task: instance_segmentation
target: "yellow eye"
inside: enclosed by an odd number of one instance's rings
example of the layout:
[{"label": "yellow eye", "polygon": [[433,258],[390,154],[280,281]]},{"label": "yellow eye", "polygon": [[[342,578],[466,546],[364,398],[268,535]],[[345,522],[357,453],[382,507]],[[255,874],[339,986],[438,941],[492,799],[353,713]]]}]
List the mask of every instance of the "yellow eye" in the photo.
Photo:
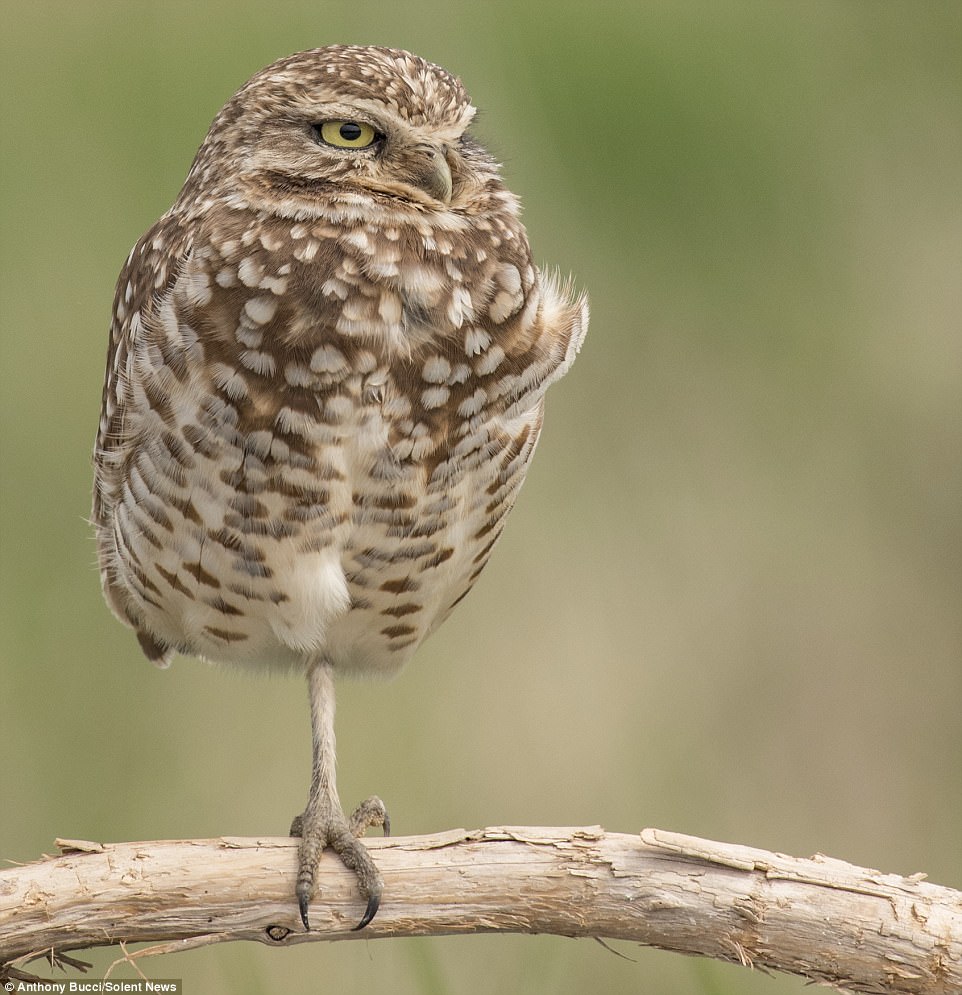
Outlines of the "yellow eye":
[{"label": "yellow eye", "polygon": [[319,128],[320,137],[328,144],[339,148],[360,149],[369,147],[374,143],[378,136],[374,128],[365,123],[352,121],[335,120],[323,122]]}]

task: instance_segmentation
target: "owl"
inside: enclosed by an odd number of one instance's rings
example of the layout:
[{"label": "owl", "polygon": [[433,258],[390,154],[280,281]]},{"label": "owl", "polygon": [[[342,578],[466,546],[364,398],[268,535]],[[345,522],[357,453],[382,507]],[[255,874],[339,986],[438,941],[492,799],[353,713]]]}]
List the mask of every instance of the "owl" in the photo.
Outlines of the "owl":
[{"label": "owl", "polygon": [[345,674],[393,676],[468,593],[490,556],[520,489],[541,430],[545,391],[573,362],[588,327],[587,300],[535,266],[515,195],[504,186],[497,164],[469,132],[475,110],[458,78],[409,52],[377,47],[329,46],[285,57],[252,76],[217,114],[173,206],[134,246],[117,280],[95,464],[93,515],[105,599],[118,618],[133,629],[147,658],[164,667],[176,653],[239,667],[299,673],[308,679],[314,760],[308,802],[290,830],[299,840],[295,895],[305,929],[321,852],[329,847],[355,875],[366,906],[358,930],[375,916],[382,893],[381,876],[360,837],[372,824],[389,828],[384,804],[373,796],[346,817],[335,781],[334,680]]}]

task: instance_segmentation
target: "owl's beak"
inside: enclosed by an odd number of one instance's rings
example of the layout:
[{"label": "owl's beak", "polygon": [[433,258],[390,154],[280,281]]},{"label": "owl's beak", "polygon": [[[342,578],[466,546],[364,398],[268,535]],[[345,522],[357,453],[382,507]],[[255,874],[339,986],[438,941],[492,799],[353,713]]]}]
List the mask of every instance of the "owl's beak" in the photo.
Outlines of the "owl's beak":
[{"label": "owl's beak", "polygon": [[419,158],[412,175],[413,183],[432,197],[447,204],[451,201],[453,186],[451,170],[443,146],[429,145],[416,146],[415,155]]}]

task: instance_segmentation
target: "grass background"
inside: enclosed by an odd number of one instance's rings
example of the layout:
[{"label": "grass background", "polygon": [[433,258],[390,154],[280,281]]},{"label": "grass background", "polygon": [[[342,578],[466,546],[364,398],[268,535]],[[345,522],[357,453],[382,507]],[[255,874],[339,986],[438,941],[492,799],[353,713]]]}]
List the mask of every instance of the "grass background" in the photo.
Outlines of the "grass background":
[{"label": "grass background", "polygon": [[[598,824],[625,832],[651,825],[805,855],[816,851],[962,888],[962,410],[962,6],[927,0],[551,3],[179,2],[39,2],[2,5],[0,440],[0,857],[25,862],[51,849],[54,836],[112,840],[282,832],[303,803],[310,771],[307,699],[301,682],[245,678],[182,659],[167,673],[151,668],[101,602],[86,514],[112,284],[131,243],[171,202],[211,117],[246,77],[281,54],[336,41],[405,46],[461,74],[483,114],[477,129],[522,197],[536,256],[573,274],[592,296],[592,329],[578,365],[551,394],[541,450],[507,534],[478,588],[394,684],[343,684],[339,701],[340,791],[347,805],[375,790],[387,800],[398,834],[491,824]],[[586,940],[485,936],[302,947],[285,953],[234,944],[148,964],[153,977],[183,976],[186,995],[372,990],[410,992],[802,993],[803,982],[619,944],[629,962]],[[114,955],[94,953],[99,971]]]}]

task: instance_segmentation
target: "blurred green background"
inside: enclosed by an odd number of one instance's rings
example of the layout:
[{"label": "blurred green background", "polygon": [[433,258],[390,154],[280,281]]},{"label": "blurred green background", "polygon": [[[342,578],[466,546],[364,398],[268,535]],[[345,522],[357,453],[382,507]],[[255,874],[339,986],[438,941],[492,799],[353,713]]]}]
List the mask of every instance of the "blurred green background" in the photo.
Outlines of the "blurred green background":
[{"label": "blurred green background", "polygon": [[[550,395],[545,435],[511,526],[476,591],[393,684],[342,684],[339,702],[340,791],[347,805],[375,790],[387,801],[398,834],[497,824],[597,824],[628,833],[649,825],[805,855],[817,852],[962,888],[962,53],[962,6],[956,2],[617,2],[532,4],[461,2],[40,2],[2,5],[2,504],[0,857],[34,860],[58,835],[103,840],[280,833],[303,804],[309,775],[309,724],[303,683],[236,676],[186,659],[157,672],[102,604],[86,515],[112,284],[132,242],[171,203],[213,114],[248,75],[285,53],[337,41],[404,46],[459,73],[483,112],[476,130],[504,163],[540,260],[569,272],[591,293],[592,329],[578,365]],[[281,952],[234,944],[147,963],[151,976],[183,976],[187,995],[321,992],[802,993],[804,983],[618,943],[624,961],[592,942],[543,937],[485,936],[309,946]],[[98,971],[115,957],[95,952]]]}]

